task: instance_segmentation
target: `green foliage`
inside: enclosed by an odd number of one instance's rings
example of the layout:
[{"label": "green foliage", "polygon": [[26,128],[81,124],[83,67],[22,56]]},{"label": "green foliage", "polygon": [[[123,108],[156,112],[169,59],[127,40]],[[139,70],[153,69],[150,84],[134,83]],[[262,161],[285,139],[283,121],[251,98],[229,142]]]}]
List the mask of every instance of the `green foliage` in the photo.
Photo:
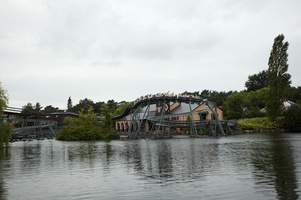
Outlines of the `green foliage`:
[{"label": "green foliage", "polygon": [[124,113],[124,111],[128,108],[132,106],[133,105],[129,102],[123,102],[119,105],[118,105],[117,109],[114,111],[113,116],[122,115],[120,114]]},{"label": "green foliage", "polygon": [[[118,106],[118,103],[113,100],[108,100],[107,103],[103,102],[97,102],[95,103],[91,100],[86,98],[84,99],[79,101],[79,103],[67,110],[76,113],[81,112],[79,111],[83,110],[83,113],[86,114],[88,113],[88,109],[91,107],[93,107],[95,113],[96,113],[99,115],[104,114],[101,108],[104,103],[108,108],[110,113],[114,113],[116,110]],[[70,104],[69,100],[68,101]]]},{"label": "green foliage", "polygon": [[28,104],[22,107],[22,111],[21,113],[23,117],[28,117],[37,119],[41,117],[41,112],[42,108],[43,108],[39,102],[38,101],[34,107],[31,103],[26,103]]},{"label": "green foliage", "polygon": [[118,106],[118,103],[113,100],[108,100],[106,104],[106,105],[108,108],[110,113],[114,113]]},{"label": "green foliage", "polygon": [[220,92],[213,90],[209,90],[205,89],[200,93],[199,91],[193,92],[188,92],[186,91],[181,94],[191,95],[200,96],[204,99],[215,102],[218,106],[221,106],[227,97],[231,94],[232,94],[232,91],[226,92],[222,91]]},{"label": "green foliage", "polygon": [[70,95],[67,102],[67,110],[70,111],[71,111],[71,110],[73,106],[72,105],[72,101]]},{"label": "green foliage", "polygon": [[288,63],[287,65],[288,57],[287,51],[289,46],[288,42],[284,42],[284,34],[280,34],[274,39],[274,43],[271,51],[268,64],[269,66],[268,70],[269,92],[269,97],[267,103],[267,113],[270,120],[275,120],[277,116],[281,115],[281,103],[285,100],[287,96],[287,92],[290,84],[290,74],[287,73],[288,69]]},{"label": "green foliage", "polygon": [[[0,123],[0,149],[3,149],[5,144],[6,147],[8,147],[8,144],[11,134],[13,128],[11,124],[9,123],[3,123],[1,120]],[[8,99],[6,91],[1,87],[1,81],[0,83],[0,118],[2,117],[4,109],[7,105],[8,103]]]},{"label": "green foliage", "polygon": [[44,110],[45,115],[47,113],[51,113],[56,112],[60,109],[58,107],[54,107],[51,105],[49,105],[45,107]]},{"label": "green foliage", "polygon": [[296,125],[301,126],[301,106],[296,104],[292,105],[284,112],[284,126],[287,131],[294,131],[294,126]]},{"label": "green foliage", "polygon": [[239,119],[238,122],[241,129],[246,130],[250,130],[267,129],[277,129],[282,127],[283,122],[283,118],[277,118],[277,120],[273,121],[271,121],[266,117],[262,118],[255,118]]},{"label": "green foliage", "polygon": [[245,82],[245,87],[246,87],[248,92],[253,91],[254,91],[267,87],[268,85],[267,71],[265,69],[257,74],[251,75],[248,77],[248,81]]},{"label": "green foliage", "polygon": [[2,89],[1,85],[1,81],[0,83],[0,116],[2,116],[4,109],[7,105],[8,103],[8,99],[7,95],[6,90]]},{"label": "green foliage", "polygon": [[[207,100],[215,102],[218,106],[222,106],[223,102],[225,101],[228,96],[232,94],[232,91],[227,92],[221,91],[222,92],[213,91],[209,91],[208,96],[206,98]],[[201,94],[203,96],[204,89]],[[205,98],[204,96],[203,98]]]},{"label": "green foliage", "polygon": [[104,102],[96,102],[93,106],[94,112],[100,115],[101,115],[101,105],[106,103]]},{"label": "green foliage", "polygon": [[87,114],[84,114],[82,110],[79,114],[79,118],[66,117],[64,123],[66,124],[57,135],[57,139],[59,140],[72,141],[82,141],[93,140],[114,139],[118,139],[119,135],[115,133],[112,129],[108,128],[105,127],[98,119],[96,115],[93,111],[93,107],[90,107]]},{"label": "green foliage", "polygon": [[226,117],[229,119],[239,119],[243,117],[244,116],[245,98],[245,92],[239,92],[235,91],[229,96],[227,98],[223,105],[224,112],[225,117]]},{"label": "green foliage", "polygon": [[297,87],[298,88],[294,87],[290,86],[292,87],[289,87],[288,91],[288,95],[287,99],[300,105],[301,105],[301,86]]},{"label": "green foliage", "polygon": [[268,88],[262,88],[262,89],[255,91],[253,91],[246,93],[245,102],[245,110],[244,117],[250,117],[248,118],[257,117],[264,117],[265,115],[265,114],[260,112],[260,110],[266,106],[266,101],[268,92]]},{"label": "green foliage", "polygon": [[192,122],[192,118],[191,115],[188,115],[186,121],[187,122]]},{"label": "green foliage", "polygon": [[113,115],[110,111],[110,108],[104,104],[101,107],[102,112],[104,116],[105,116],[103,120],[104,122],[104,127],[108,128],[109,129],[114,127],[114,121],[112,119]]},{"label": "green foliage", "polygon": [[28,104],[22,107],[22,112],[20,113],[24,116],[31,116],[33,112],[34,109],[32,104],[30,103],[26,103]]},{"label": "green foliage", "polygon": [[42,107],[40,103],[38,102],[37,102],[34,108],[35,113],[34,111],[35,118],[39,119],[41,116],[41,111]]},{"label": "green foliage", "polygon": [[9,138],[10,140],[12,129],[13,131],[13,126],[9,123],[0,123],[0,149],[3,149],[5,144],[6,147],[8,147],[9,143]]},{"label": "green foliage", "polygon": [[265,107],[266,97],[268,93],[268,88],[263,88],[261,89],[256,91],[246,92],[247,91],[236,92],[236,91],[229,95],[223,105],[224,116],[228,119],[235,119],[255,117],[263,117],[265,113],[261,113],[260,110],[261,109]]},{"label": "green foliage", "polygon": [[87,114],[89,109],[89,108],[94,106],[94,102],[91,100],[86,98],[84,99],[79,101],[79,103],[71,108],[70,111],[76,113],[81,112],[81,111],[85,114]]}]

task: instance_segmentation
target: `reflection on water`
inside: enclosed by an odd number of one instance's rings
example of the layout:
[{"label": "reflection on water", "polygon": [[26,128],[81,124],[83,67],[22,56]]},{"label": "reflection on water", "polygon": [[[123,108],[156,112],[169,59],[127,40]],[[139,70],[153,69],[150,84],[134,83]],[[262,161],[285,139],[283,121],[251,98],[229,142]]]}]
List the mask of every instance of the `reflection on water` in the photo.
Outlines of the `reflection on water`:
[{"label": "reflection on water", "polygon": [[252,157],[253,159],[252,161],[255,168],[254,173],[253,171],[257,186],[264,189],[269,188],[275,188],[276,192],[277,198],[282,199],[298,199],[298,195],[296,191],[297,187],[297,179],[295,173],[295,169],[291,146],[290,145],[290,141],[286,140],[285,135],[274,134],[270,136],[269,140],[259,145],[256,145],[254,153]]},{"label": "reflection on water", "polygon": [[249,134],[236,136],[216,138],[177,139],[169,140],[137,140],[102,142],[63,142],[52,140],[13,143],[10,154],[0,156],[0,199],[143,199],[181,199],[185,198],[222,199],[299,199],[300,193],[301,161],[298,156],[301,152],[301,135],[285,134]]},{"label": "reflection on water", "polygon": [[10,168],[10,166],[9,162],[7,162],[10,158],[10,152],[6,149],[1,150],[0,148],[0,199],[2,200],[6,199],[6,195],[7,191],[6,189],[4,177],[5,177],[6,169],[9,168]]}]

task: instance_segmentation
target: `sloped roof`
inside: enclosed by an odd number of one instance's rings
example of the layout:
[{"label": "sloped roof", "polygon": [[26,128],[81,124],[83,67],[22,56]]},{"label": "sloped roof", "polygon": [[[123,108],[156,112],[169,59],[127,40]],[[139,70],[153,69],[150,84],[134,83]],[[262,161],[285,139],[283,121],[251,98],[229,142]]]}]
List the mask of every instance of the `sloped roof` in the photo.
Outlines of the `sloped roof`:
[{"label": "sloped roof", "polygon": [[[190,109],[189,104],[185,103],[181,103],[180,105],[173,110],[172,110],[170,114],[178,114],[190,112]],[[191,104],[191,109],[193,110],[199,106],[198,104]]]},{"label": "sloped roof", "polygon": [[[172,115],[179,115],[183,113],[188,113],[190,112],[190,108],[189,104],[185,103],[181,103],[181,104],[169,113]],[[156,113],[156,106],[155,104],[151,104],[150,107],[149,111],[148,118],[152,118],[155,117]],[[137,117],[138,119],[142,119],[144,114],[146,110],[146,107],[144,107],[137,113]],[[119,121],[130,121],[131,119],[130,115],[128,115],[120,119],[117,120]],[[197,104],[191,104],[191,107],[192,111],[200,105]]]},{"label": "sloped roof", "polygon": [[[296,104],[294,102],[287,100],[288,101],[283,101],[281,107],[283,110],[287,110],[291,105]],[[260,111],[260,112],[264,113],[268,110],[266,108],[262,108]]]},{"label": "sloped roof", "polygon": [[75,113],[69,112],[52,112],[54,113],[50,113],[50,115],[64,115],[69,116],[67,115],[72,116],[78,116],[80,115]]}]

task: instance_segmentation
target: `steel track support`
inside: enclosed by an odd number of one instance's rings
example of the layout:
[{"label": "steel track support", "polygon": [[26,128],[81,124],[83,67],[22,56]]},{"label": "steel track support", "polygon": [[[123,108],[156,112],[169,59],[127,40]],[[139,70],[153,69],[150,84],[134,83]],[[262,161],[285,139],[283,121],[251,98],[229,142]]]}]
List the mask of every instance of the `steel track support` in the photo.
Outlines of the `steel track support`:
[{"label": "steel track support", "polygon": [[217,126],[216,128],[217,124],[220,129],[222,135],[225,135],[223,128],[216,112],[210,105],[209,102],[206,102],[207,107],[211,110],[215,118],[215,132],[216,136],[218,134],[217,130]]},{"label": "steel track support", "polygon": [[[138,133],[140,133],[142,124],[144,119],[148,118],[150,106],[150,101],[149,101],[145,111],[143,115],[142,119],[139,120]],[[143,135],[145,132],[145,126],[144,128]]]},{"label": "steel track support", "polygon": [[196,135],[197,131],[196,130],[196,125],[194,119],[192,110],[191,105],[191,101],[189,101],[190,114],[191,116],[192,121],[190,125],[190,130],[192,135]]},{"label": "steel track support", "polygon": [[[138,108],[135,110],[131,116],[130,129],[129,127],[128,137],[133,137],[133,133],[134,131],[134,134],[137,130],[136,124],[137,122],[137,114],[140,109],[142,105],[141,103]],[[133,130],[132,132],[132,128]]]},{"label": "steel track support", "polygon": [[163,123],[162,130],[162,135],[163,137],[165,130],[164,123],[165,119],[164,121],[165,115],[165,109],[166,99],[164,99],[162,107],[161,116],[159,122],[159,123],[157,134],[157,138],[158,137],[160,130],[162,122]]}]

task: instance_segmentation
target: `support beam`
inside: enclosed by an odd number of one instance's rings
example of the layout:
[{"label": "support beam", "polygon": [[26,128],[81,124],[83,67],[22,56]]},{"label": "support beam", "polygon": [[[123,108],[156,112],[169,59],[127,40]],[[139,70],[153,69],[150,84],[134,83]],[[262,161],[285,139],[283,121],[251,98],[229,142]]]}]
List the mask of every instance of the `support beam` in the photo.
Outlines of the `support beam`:
[{"label": "support beam", "polygon": [[197,134],[195,121],[194,120],[193,114],[191,106],[191,101],[189,101],[190,114],[192,122],[191,122],[190,126],[190,130],[191,134],[190,132],[191,135],[196,135]]},{"label": "support beam", "polygon": [[[206,103],[207,107],[211,110],[215,118],[215,134],[218,134],[217,129],[216,125],[217,126],[218,125],[220,129],[222,135],[225,135],[223,128],[217,114],[215,110],[214,111],[212,107],[211,107],[209,102],[207,101]],[[216,105],[215,106],[216,108]]]}]

